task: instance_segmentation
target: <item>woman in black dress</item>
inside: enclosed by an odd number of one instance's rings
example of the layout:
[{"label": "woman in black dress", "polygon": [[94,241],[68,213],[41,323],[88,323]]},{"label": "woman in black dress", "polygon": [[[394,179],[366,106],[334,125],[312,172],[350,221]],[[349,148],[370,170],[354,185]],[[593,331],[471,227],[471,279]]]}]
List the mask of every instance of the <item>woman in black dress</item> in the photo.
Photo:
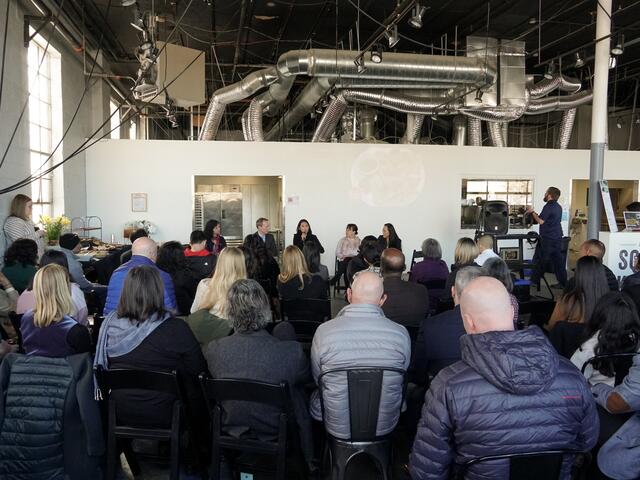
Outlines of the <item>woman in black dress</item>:
[{"label": "woman in black dress", "polygon": [[321,244],[316,235],[313,234],[309,223],[306,219],[301,219],[297,225],[296,232],[293,237],[293,244],[297,247],[302,251],[306,242],[315,242],[318,246],[321,254],[324,253],[324,249]]},{"label": "woman in black dress", "polygon": [[382,249],[391,248],[395,248],[402,251],[401,244],[401,240],[398,236],[394,227],[391,223],[384,223],[382,231],[382,235],[378,237],[378,240]]}]

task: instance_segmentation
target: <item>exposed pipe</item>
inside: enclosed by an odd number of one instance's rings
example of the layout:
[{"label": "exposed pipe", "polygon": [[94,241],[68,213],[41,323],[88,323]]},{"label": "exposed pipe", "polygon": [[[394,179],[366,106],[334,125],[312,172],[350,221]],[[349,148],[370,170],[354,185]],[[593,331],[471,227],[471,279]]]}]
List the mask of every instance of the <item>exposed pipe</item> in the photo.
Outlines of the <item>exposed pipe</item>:
[{"label": "exposed pipe", "polygon": [[509,145],[508,140],[509,122],[501,122],[500,124],[501,130],[501,134],[503,139],[504,147],[508,147]]},{"label": "exposed pipe", "polygon": [[466,144],[467,124],[467,118],[463,115],[456,115],[453,119],[453,134],[452,145],[463,146]]},{"label": "exposed pipe", "polygon": [[561,122],[559,127],[558,146],[557,148],[562,149],[567,149],[570,141],[577,111],[576,107],[568,110],[564,111]]},{"label": "exposed pipe", "polygon": [[636,78],[635,85],[633,102],[631,115],[627,150],[631,150],[633,136],[634,124],[634,119],[636,115],[637,98],[639,85],[640,83],[640,79]]},{"label": "exposed pipe", "polygon": [[525,112],[526,107],[522,106],[517,106],[508,105],[504,106],[500,106],[481,109],[461,108],[457,110],[468,117],[489,122],[510,122],[519,119]]},{"label": "exposed pipe", "polygon": [[358,118],[360,127],[361,138],[365,140],[370,139],[375,139],[375,126],[376,112],[372,109],[363,109],[358,112],[359,114]]},{"label": "exposed pipe", "polygon": [[422,128],[425,116],[419,114],[407,113],[406,128],[404,135],[400,140],[400,144],[415,144],[419,143],[420,135]]},{"label": "exposed pipe", "polygon": [[582,83],[580,79],[569,77],[560,73],[555,75],[554,75],[552,79],[544,79],[532,85],[527,87],[531,98],[536,99],[543,97],[556,89],[567,92],[576,93],[582,89]]},{"label": "exposed pipe", "polygon": [[591,102],[593,98],[593,92],[589,90],[586,90],[573,95],[554,96],[537,99],[531,99],[524,113],[529,115],[532,114],[541,114],[551,112],[551,111],[572,109],[584,104]]},{"label": "exposed pipe", "polygon": [[333,133],[340,119],[346,110],[348,103],[343,95],[338,95],[329,104],[317,125],[316,129],[312,138],[312,142],[323,142],[328,140]]},{"label": "exposed pipe", "polygon": [[247,128],[250,136],[250,140],[260,142],[264,141],[262,122],[263,109],[262,105],[258,99],[254,98],[251,102],[247,110]]},{"label": "exposed pipe", "polygon": [[502,129],[501,128],[501,124],[498,122],[493,122],[489,121],[486,122],[492,146],[497,147],[505,147]]},{"label": "exposed pipe", "polygon": [[481,120],[477,118],[473,117],[468,117],[467,120],[468,123],[469,145],[476,146],[482,146],[482,133]]},{"label": "exposed pipe", "polygon": [[247,141],[253,141],[248,123],[249,111],[248,107],[243,113],[241,118],[241,122],[244,140]]},{"label": "exposed pipe", "polygon": [[279,79],[269,86],[268,90],[256,97],[256,100],[261,104],[264,114],[268,116],[275,116],[278,114],[280,107],[284,104],[295,81],[295,77],[290,77],[277,78]]}]

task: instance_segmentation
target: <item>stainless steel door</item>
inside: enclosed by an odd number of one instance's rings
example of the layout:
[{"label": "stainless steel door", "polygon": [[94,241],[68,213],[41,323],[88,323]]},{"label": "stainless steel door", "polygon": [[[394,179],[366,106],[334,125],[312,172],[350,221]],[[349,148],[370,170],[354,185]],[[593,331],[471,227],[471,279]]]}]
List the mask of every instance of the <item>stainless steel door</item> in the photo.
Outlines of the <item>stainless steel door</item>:
[{"label": "stainless steel door", "polygon": [[238,192],[221,193],[220,208],[220,220],[222,224],[222,232],[226,239],[231,240],[241,240],[243,232],[242,201],[242,193]]}]

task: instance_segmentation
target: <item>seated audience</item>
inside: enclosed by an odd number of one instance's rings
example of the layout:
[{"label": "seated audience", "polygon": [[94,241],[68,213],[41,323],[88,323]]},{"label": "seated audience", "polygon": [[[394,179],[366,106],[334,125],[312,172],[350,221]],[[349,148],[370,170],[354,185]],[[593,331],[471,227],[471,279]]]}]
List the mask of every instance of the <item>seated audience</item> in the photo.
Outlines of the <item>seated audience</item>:
[{"label": "seated audience", "polygon": [[188,315],[191,307],[194,300],[197,286],[200,279],[198,274],[191,269],[184,255],[182,244],[176,241],[165,242],[159,249],[156,264],[159,269],[169,274],[173,283],[177,306],[176,315]]},{"label": "seated audience", "polygon": [[442,259],[442,250],[438,241],[432,238],[428,238],[423,241],[421,249],[423,256],[423,260],[414,264],[410,273],[410,280],[416,282],[424,284],[428,282],[438,281],[442,281],[443,288],[429,288],[429,297],[432,308],[437,304],[437,300],[442,297],[447,278],[449,274],[449,269],[446,263]]},{"label": "seated audience", "polygon": [[513,277],[509,268],[505,262],[501,258],[496,256],[497,257],[492,257],[486,260],[482,268],[483,274],[496,279],[502,283],[509,293],[514,312],[514,328],[518,330],[519,326],[518,322],[519,316],[519,304],[517,298],[512,294],[513,288]]},{"label": "seated audience", "polygon": [[356,224],[351,223],[346,225],[345,237],[341,238],[338,243],[336,249],[337,269],[334,276],[331,281],[332,286],[337,283],[341,276],[344,276],[345,284],[347,284],[346,272],[349,261],[358,255],[361,241],[357,235],[358,231],[358,228]]},{"label": "seated audience", "polygon": [[106,316],[117,308],[125,278],[131,269],[140,266],[146,265],[158,270],[164,285],[164,304],[166,309],[172,312],[177,311],[177,306],[173,282],[169,274],[159,269],[155,264],[158,252],[158,248],[155,242],[147,237],[140,237],[133,243],[131,251],[132,253],[131,260],[117,268],[112,275],[109,283],[107,297],[104,309],[104,315]]},{"label": "seated audience", "polygon": [[184,249],[184,253],[187,263],[198,279],[198,281],[211,276],[215,268],[216,260],[217,257],[210,253],[206,248],[206,238],[204,233],[199,230],[194,230],[190,236],[190,245]]},{"label": "seated audience", "polygon": [[29,239],[34,241],[37,246],[37,259],[44,253],[44,243],[43,238],[46,234],[44,230],[37,228],[31,218],[33,203],[30,197],[23,194],[18,194],[11,200],[9,215],[4,222],[3,227],[6,243],[9,247],[16,241],[20,239]]},{"label": "seated audience", "polygon": [[[381,278],[373,272],[361,272],[355,278],[347,292],[349,304],[340,311],[336,318],[320,325],[314,335],[311,351],[311,367],[313,378],[317,385],[320,374],[336,368],[387,367],[406,370],[409,365],[411,352],[410,337],[404,327],[386,318],[381,308],[386,299]],[[343,439],[350,439],[349,403],[347,389],[346,374],[332,374],[324,378],[325,391],[329,392],[323,400],[326,417],[325,428],[332,436]],[[382,388],[377,428],[377,435],[381,436],[391,433],[396,425],[400,414],[400,402],[403,385],[402,377],[391,373],[385,373]],[[311,400],[311,415],[317,420],[323,420],[318,391],[314,391]]]},{"label": "seated audience", "polygon": [[[277,254],[277,248],[275,257],[266,247],[266,242],[270,245],[273,240],[273,248],[275,248],[275,241],[272,235],[268,233],[266,238],[272,240],[265,242],[257,232],[256,234],[246,236],[243,245],[246,259],[247,277],[258,281],[263,287],[269,296],[273,298],[278,296],[276,285],[278,277],[280,273],[280,269],[276,260]],[[269,225],[268,219],[265,225]],[[259,227],[264,229],[264,225]]]},{"label": "seated audience", "polygon": [[205,226],[204,233],[206,241],[205,249],[209,252],[214,256],[218,256],[223,249],[227,246],[225,238],[221,234],[221,223],[216,220],[209,220]]},{"label": "seated audience", "polygon": [[[559,357],[538,327],[513,331],[513,311],[508,292],[498,280],[481,276],[467,285],[460,299],[460,306],[466,334],[460,337],[462,360],[442,370],[428,390],[409,462],[409,470],[413,479],[448,479],[453,465],[486,455],[521,453],[544,450],[564,450],[587,451],[595,445],[598,435],[599,423],[594,400],[580,372],[567,360]],[[473,464],[467,472],[466,478],[509,479],[509,460]],[[560,478],[568,479],[572,460],[569,456],[564,461]]]},{"label": "seated audience", "polygon": [[460,309],[460,298],[465,287],[473,280],[483,275],[482,270],[476,266],[468,266],[460,269],[456,278],[456,282],[451,292],[455,307],[452,309],[422,320],[415,347],[415,353],[412,359],[411,382],[421,385],[428,385],[429,379],[435,377],[439,371],[461,359],[460,338],[466,333],[464,327]]},{"label": "seated audience", "polygon": [[298,224],[296,228],[296,232],[293,237],[293,245],[297,247],[302,251],[304,250],[304,245],[308,242],[315,242],[320,250],[320,254],[324,253],[324,249],[317,236],[313,234],[309,222],[305,219],[301,219]]},{"label": "seated audience", "polygon": [[[269,300],[261,286],[253,280],[242,279],[235,282],[229,289],[226,301],[228,318],[232,322],[234,334],[210,343],[205,353],[211,374],[215,378],[231,378],[273,383],[287,382],[292,401],[295,418],[299,428],[299,440],[307,461],[311,460],[313,453],[310,418],[305,397],[304,386],[310,379],[308,361],[299,343],[295,341],[282,341],[268,333],[265,328],[271,321],[271,312]],[[234,403],[228,402],[224,405],[225,416],[223,425],[235,435],[251,434],[272,439],[278,434],[279,416],[269,407],[253,403],[248,405],[243,402]]]},{"label": "seated audience", "polygon": [[[590,359],[597,355],[619,353],[637,352],[640,340],[640,321],[634,302],[623,293],[611,292],[603,296],[595,306],[593,313],[586,323],[584,336],[587,340],[577,349],[571,358],[571,362],[579,369]],[[584,374],[590,384],[604,383],[613,387],[615,379],[614,360],[600,360],[596,365],[589,364],[586,368]]]},{"label": "seated audience", "polygon": [[14,241],[7,249],[4,256],[4,265],[2,272],[7,278],[16,290],[21,293],[29,286],[37,270],[38,254],[38,247],[34,240],[22,238]]},{"label": "seated audience", "polygon": [[0,316],[7,316],[11,312],[16,311],[19,295],[11,283],[4,274],[0,273],[0,286],[3,288],[0,288]]},{"label": "seated audience", "polygon": [[[607,266],[602,263],[606,250],[604,243],[595,239],[591,239],[582,243],[579,249],[579,258],[586,256],[591,256],[596,258],[601,262],[605,274],[610,291],[618,291],[619,289],[618,281],[615,275]],[[565,290],[565,293],[571,291],[575,285],[575,276],[568,280]]]},{"label": "seated audience", "polygon": [[125,246],[126,250],[121,254],[120,259],[120,263],[121,265],[127,262],[131,259],[132,253],[132,247],[136,240],[143,237],[148,237],[148,234],[145,229],[141,228],[135,230],[130,234],[129,239],[131,245]]},{"label": "seated audience", "polygon": [[451,291],[451,288],[455,283],[456,272],[461,268],[467,266],[476,265],[474,261],[477,257],[479,253],[476,243],[471,238],[463,237],[458,240],[454,252],[454,263],[451,267],[451,271],[447,278],[444,294],[447,298]]},{"label": "seated audience", "polygon": [[303,255],[299,248],[293,245],[286,247],[283,253],[282,270],[278,277],[277,289],[282,300],[307,299],[327,299],[327,290],[326,285],[319,276],[311,275],[308,269]]},{"label": "seated audience", "polygon": [[90,291],[96,288],[104,288],[104,286],[94,284],[86,279],[82,265],[76,254],[80,251],[82,247],[79,236],[74,233],[65,233],[59,237],[59,249],[66,257],[71,281],[78,285],[83,291]]},{"label": "seated audience", "polygon": [[347,284],[351,285],[353,277],[356,273],[364,270],[368,270],[377,273],[380,271],[380,256],[382,251],[379,243],[374,236],[369,235],[364,237],[360,245],[359,251],[358,255],[351,260],[348,264],[346,274],[347,280]]},{"label": "seated audience", "polygon": [[[190,329],[184,321],[174,317],[166,307],[164,299],[166,287],[162,279],[160,270],[151,263],[132,267],[127,272],[117,306],[105,319],[100,329],[94,363],[105,369],[121,368],[170,372],[174,370],[178,371],[185,383],[188,398],[198,404],[194,399],[202,399],[197,383],[197,375],[206,370],[207,365],[199,345]],[[175,399],[169,395],[149,391],[121,390],[113,393],[118,406],[118,417],[123,423],[143,427],[156,427],[167,426],[171,421],[172,406]],[[136,258],[139,242],[150,239],[138,239],[134,244],[133,262]]]},{"label": "seated audience", "polygon": [[380,245],[380,250],[383,250],[387,248],[395,248],[402,251],[401,244],[402,244],[401,240],[398,236],[394,227],[391,223],[386,223],[383,225],[382,234],[378,237],[378,241]]},{"label": "seated audience", "polygon": [[493,258],[501,258],[493,251],[494,243],[493,236],[485,234],[479,237],[476,242],[479,254],[474,260],[474,263],[481,267],[482,267],[487,260]]},{"label": "seated audience", "polygon": [[304,246],[303,253],[306,262],[310,273],[319,277],[325,282],[329,282],[329,275],[328,266],[321,264],[320,251],[318,245],[314,242],[306,242]]},{"label": "seated audience", "polygon": [[429,311],[429,297],[427,289],[422,285],[402,280],[401,276],[406,267],[404,254],[399,250],[394,248],[388,248],[383,251],[381,258],[381,272],[383,279],[383,284],[386,300],[382,306],[382,310],[387,318],[405,326],[418,327],[422,320],[426,318]]},{"label": "seated audience", "polygon": [[226,313],[227,307],[227,294],[231,285],[238,280],[247,278],[244,255],[240,249],[235,247],[226,247],[219,255],[215,272],[211,279],[203,279],[198,285],[195,298],[191,310],[191,314],[186,320],[193,332],[200,345],[205,346],[212,340],[228,335],[231,330],[231,324]]},{"label": "seated audience", "polygon": [[[70,287],[73,306],[70,316],[82,325],[88,325],[88,309],[84,294],[80,288],[76,283],[71,282]],[[31,285],[24,290],[18,299],[15,311],[18,314],[23,314],[29,310],[35,309],[35,293]],[[56,250],[47,250],[40,259],[40,268],[52,263],[59,265],[68,271],[67,257],[63,252]]]},{"label": "seated audience", "polygon": [[635,355],[631,369],[621,384],[615,387],[602,383],[595,384],[592,389],[596,402],[608,412],[615,415],[636,412],[628,420],[607,439],[599,451],[597,457],[597,464],[599,468],[608,478],[629,480],[640,478],[640,444],[638,440],[638,433],[640,429],[640,371],[640,355]]},{"label": "seated audience", "polygon": [[33,290],[35,298],[35,308],[23,314],[20,328],[23,340],[23,347],[27,355],[35,355],[49,357],[62,357],[91,351],[91,339],[88,329],[69,316],[74,307],[71,295],[68,271],[61,266],[54,263],[45,266],[36,272],[33,281]]}]

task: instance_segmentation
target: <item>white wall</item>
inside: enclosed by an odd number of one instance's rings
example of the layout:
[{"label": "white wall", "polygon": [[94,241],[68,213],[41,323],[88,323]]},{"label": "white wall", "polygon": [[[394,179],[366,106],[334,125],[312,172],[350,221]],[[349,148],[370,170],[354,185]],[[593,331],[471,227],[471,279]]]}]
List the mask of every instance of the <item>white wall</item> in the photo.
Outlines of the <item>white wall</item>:
[{"label": "white wall", "polygon": [[[460,230],[460,201],[461,179],[465,177],[516,178],[531,177],[534,181],[535,209],[541,210],[544,190],[552,184],[562,190],[561,204],[568,206],[572,178],[588,178],[589,152],[573,150],[502,149],[487,147],[464,147],[416,145],[276,143],[105,140],[87,152],[87,213],[103,217],[105,239],[113,233],[121,239],[123,226],[127,220],[145,218],[159,226],[156,240],[186,240],[191,230],[193,175],[282,175],[284,183],[286,240],[289,245],[299,218],[307,218],[327,250],[323,261],[333,268],[333,250],[347,223],[354,222],[359,226],[361,239],[366,234],[379,235],[384,222],[393,222],[403,242],[403,249],[408,257],[428,235],[437,238],[442,243],[445,259],[451,262],[456,239],[474,232]],[[636,152],[607,152],[605,177],[615,179],[638,179],[640,175],[640,155]],[[148,212],[144,214],[130,212],[130,196],[132,192],[148,192]],[[287,204],[286,198],[299,196],[299,205]]]}]

